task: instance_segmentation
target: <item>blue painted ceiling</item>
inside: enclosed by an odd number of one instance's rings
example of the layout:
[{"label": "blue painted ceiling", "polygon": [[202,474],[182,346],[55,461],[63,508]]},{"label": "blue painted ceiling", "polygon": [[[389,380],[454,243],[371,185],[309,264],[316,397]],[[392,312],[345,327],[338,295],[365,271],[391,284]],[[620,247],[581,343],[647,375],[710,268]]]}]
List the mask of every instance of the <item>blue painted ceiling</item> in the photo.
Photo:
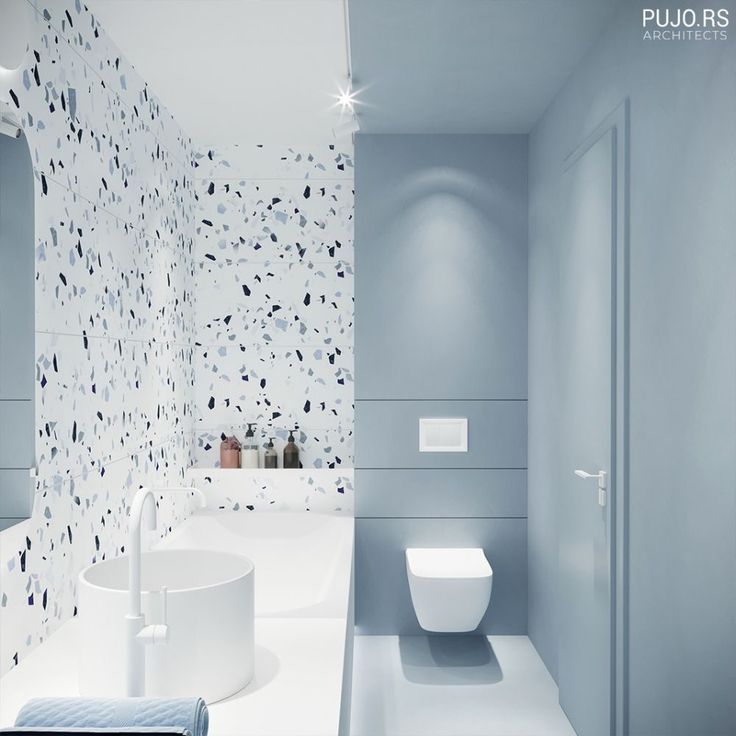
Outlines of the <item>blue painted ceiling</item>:
[{"label": "blue painted ceiling", "polygon": [[613,13],[617,0],[349,0],[349,19],[354,87],[360,90],[358,112],[362,132],[467,133],[489,133],[528,132],[603,29]]}]

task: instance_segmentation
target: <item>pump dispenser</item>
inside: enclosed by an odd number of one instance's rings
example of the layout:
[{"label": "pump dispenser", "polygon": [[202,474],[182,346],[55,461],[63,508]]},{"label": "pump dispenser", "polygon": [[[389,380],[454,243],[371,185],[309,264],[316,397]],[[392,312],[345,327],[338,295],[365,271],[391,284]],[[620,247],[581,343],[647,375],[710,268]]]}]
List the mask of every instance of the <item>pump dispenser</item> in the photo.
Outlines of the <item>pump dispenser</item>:
[{"label": "pump dispenser", "polygon": [[299,450],[296,444],[293,432],[298,431],[298,427],[295,427],[290,433],[285,447],[283,453],[283,469],[299,469]]},{"label": "pump dispenser", "polygon": [[278,468],[278,454],[274,448],[273,437],[270,437],[264,453],[264,468]]},{"label": "pump dispenser", "polygon": [[259,466],[259,454],[258,445],[255,439],[255,434],[253,428],[256,425],[253,423],[248,423],[248,427],[243,444],[241,454],[241,468],[253,468],[257,469]]}]

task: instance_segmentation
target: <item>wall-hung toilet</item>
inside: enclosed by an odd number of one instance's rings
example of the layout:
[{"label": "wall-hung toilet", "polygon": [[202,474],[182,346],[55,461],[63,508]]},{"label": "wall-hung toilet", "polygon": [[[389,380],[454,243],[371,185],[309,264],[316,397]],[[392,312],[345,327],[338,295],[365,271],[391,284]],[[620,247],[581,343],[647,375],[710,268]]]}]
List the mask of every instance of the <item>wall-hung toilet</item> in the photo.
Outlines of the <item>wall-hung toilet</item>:
[{"label": "wall-hung toilet", "polygon": [[481,548],[407,548],[406,553],[406,565],[412,602],[421,629],[432,632],[469,632],[477,628],[487,609],[490,599],[492,584],[492,568]]}]

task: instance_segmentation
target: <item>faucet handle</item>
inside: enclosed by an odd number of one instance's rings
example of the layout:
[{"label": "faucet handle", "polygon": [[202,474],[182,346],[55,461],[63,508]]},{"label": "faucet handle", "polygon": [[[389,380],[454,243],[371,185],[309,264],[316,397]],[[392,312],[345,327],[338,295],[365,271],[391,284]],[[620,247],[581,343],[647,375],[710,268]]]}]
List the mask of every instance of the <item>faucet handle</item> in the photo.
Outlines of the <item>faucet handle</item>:
[{"label": "faucet handle", "polygon": [[145,625],[137,634],[136,638],[147,644],[161,645],[168,643],[168,590],[167,586],[161,586],[159,593],[160,597],[161,605],[162,623]]},{"label": "faucet handle", "polygon": [[160,590],[161,599],[162,615],[162,624],[167,627],[168,623],[168,590],[167,586],[162,586]]},{"label": "faucet handle", "polygon": [[143,627],[136,636],[136,639],[146,644],[160,645],[164,645],[168,643],[168,626],[161,624],[154,624]]}]

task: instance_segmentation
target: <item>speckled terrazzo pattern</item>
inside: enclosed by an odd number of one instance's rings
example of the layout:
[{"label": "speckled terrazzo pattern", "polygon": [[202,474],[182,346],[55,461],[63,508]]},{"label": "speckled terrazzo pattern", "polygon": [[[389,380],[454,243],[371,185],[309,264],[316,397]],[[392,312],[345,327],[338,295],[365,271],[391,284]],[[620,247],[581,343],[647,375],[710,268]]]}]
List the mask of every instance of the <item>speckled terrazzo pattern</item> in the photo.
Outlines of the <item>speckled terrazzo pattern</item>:
[{"label": "speckled terrazzo pattern", "polygon": [[352,469],[330,470],[309,468],[302,471],[262,471],[237,471],[217,469],[195,469],[188,471],[187,478],[190,483],[203,490],[207,497],[209,509],[244,513],[281,511],[296,512],[306,511],[323,513],[353,515],[354,511],[354,473]]},{"label": "speckled terrazzo pattern", "polygon": [[[193,331],[193,242],[196,207],[191,143],[106,36],[86,7],[71,0],[38,1],[31,49],[8,94],[21,119],[31,149],[36,179],[36,381],[38,478],[32,520],[3,533],[0,543],[0,673],[5,672],[75,612],[76,575],[86,564],[123,553],[130,500],[138,486],[177,484],[192,461]],[[185,495],[159,499],[159,534],[164,534],[189,513],[190,501]]]},{"label": "speckled terrazzo pattern", "polygon": [[307,151],[269,146],[234,147],[196,154],[196,185],[200,206],[196,243],[196,299],[195,398],[196,459],[201,466],[218,465],[220,435],[234,432],[242,438],[245,422],[257,422],[265,445],[267,435],[276,437],[277,450],[281,451],[290,427],[299,426],[298,440],[303,467],[326,468],[353,467],[353,154],[329,145]]},{"label": "speckled terrazzo pattern", "polygon": [[[0,536],[0,675],[9,669],[75,612],[77,574],[87,564],[123,553],[129,503],[138,486],[178,484],[191,464],[215,465],[220,434],[255,420],[283,445],[287,428],[298,422],[303,464],[314,468],[352,467],[353,174],[351,153],[324,146],[311,150],[257,145],[199,152],[98,25],[91,11],[75,0],[37,0],[36,24],[26,60],[9,89],[30,145],[36,178],[36,319],[37,482],[32,519]],[[260,480],[249,491],[253,506],[351,512],[352,484],[340,476],[326,484],[305,476],[296,487]],[[192,501],[184,496],[159,496],[160,536],[188,515]]]}]

